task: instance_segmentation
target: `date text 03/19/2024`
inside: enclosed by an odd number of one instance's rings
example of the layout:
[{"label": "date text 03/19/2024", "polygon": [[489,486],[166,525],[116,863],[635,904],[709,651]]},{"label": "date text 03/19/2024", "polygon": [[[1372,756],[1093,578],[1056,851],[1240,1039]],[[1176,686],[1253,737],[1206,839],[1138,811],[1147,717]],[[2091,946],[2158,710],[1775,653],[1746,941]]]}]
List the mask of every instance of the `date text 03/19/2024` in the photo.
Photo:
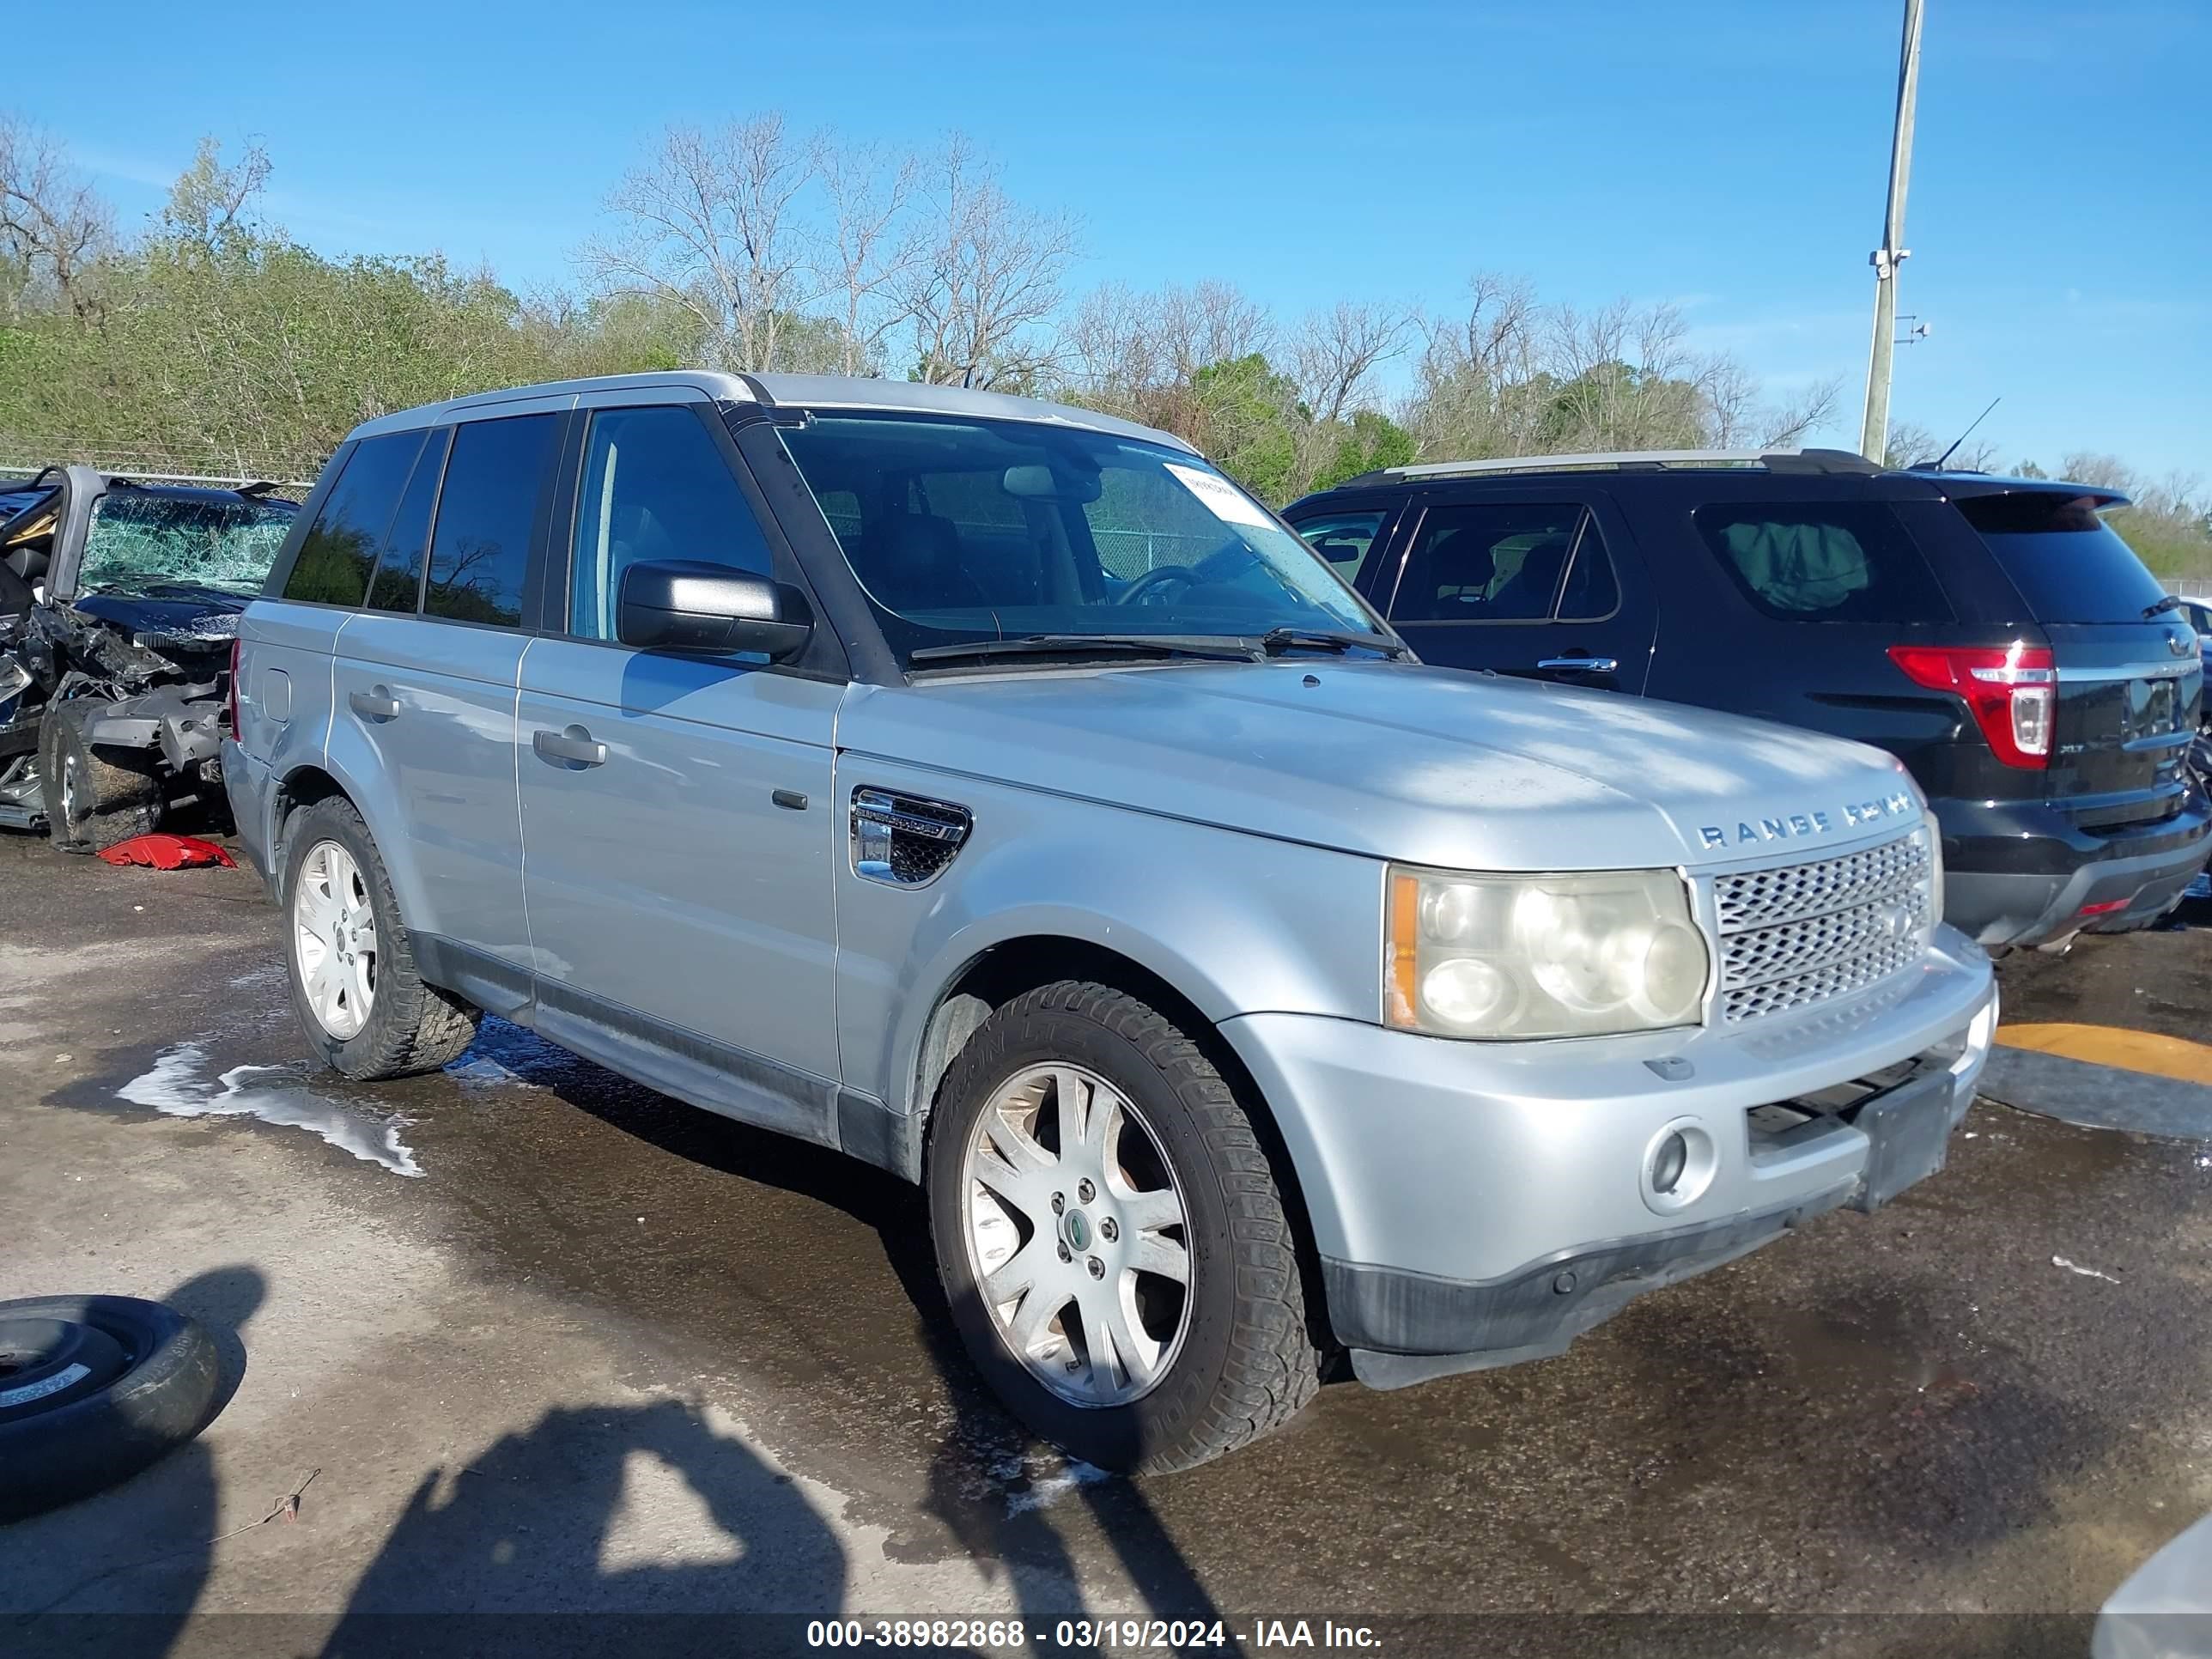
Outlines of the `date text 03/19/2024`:
[{"label": "date text 03/19/2024", "polygon": [[1026,1648],[1095,1650],[1098,1649],[1182,1650],[1224,1648],[1374,1650],[1381,1644],[1372,1627],[1329,1620],[1257,1620],[1247,1629],[1231,1629],[1225,1621],[1128,1619],[1073,1619],[1032,1629],[1020,1619],[939,1619],[844,1620],[809,1621],[805,1637],[812,1648],[942,1649],[947,1647],[1006,1651]]}]

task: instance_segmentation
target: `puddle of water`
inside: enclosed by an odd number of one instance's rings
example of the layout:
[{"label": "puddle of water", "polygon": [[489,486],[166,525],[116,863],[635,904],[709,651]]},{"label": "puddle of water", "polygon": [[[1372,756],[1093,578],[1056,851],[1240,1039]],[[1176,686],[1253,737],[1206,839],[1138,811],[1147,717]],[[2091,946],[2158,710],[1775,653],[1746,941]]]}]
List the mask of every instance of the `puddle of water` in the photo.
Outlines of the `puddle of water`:
[{"label": "puddle of water", "polygon": [[401,1121],[380,1118],[309,1090],[301,1081],[303,1066],[240,1065],[210,1079],[205,1049],[199,1042],[185,1042],[161,1050],[151,1069],[122,1085],[118,1092],[124,1101],[178,1117],[247,1116],[274,1125],[304,1128],[356,1158],[376,1164],[398,1175],[417,1178],[426,1173],[400,1137]]}]

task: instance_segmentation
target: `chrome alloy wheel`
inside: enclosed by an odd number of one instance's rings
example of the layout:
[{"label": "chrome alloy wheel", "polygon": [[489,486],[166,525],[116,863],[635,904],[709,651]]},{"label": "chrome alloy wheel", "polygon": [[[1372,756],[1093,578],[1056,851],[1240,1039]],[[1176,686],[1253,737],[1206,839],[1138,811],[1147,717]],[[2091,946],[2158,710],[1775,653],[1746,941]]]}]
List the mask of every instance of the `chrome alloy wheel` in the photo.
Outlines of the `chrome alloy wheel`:
[{"label": "chrome alloy wheel", "polygon": [[82,787],[78,762],[74,755],[65,755],[63,760],[61,776],[58,781],[60,820],[64,828],[73,832],[82,818]]},{"label": "chrome alloy wheel", "polygon": [[358,1033],[369,1018],[376,989],[378,944],[374,909],[362,872],[352,855],[336,841],[316,842],[306,854],[293,908],[295,972],[319,1023],[332,1037],[344,1041]]},{"label": "chrome alloy wheel", "polygon": [[1024,1069],[998,1088],[972,1129],[963,1157],[961,1205],[969,1266],[1002,1342],[1042,1384],[1068,1402],[1085,1407],[1118,1407],[1141,1397],[1163,1380],[1174,1363],[1190,1322],[1190,1265],[1184,1200],[1164,1148],[1135,1106],[1101,1076],[1079,1066],[1050,1063]]}]

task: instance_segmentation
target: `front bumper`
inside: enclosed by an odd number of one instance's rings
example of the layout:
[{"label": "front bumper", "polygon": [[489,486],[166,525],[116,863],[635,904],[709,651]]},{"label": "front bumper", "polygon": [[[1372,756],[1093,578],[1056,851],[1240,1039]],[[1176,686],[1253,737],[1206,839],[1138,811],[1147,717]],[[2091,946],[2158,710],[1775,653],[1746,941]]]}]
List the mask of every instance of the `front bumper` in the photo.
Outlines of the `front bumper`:
[{"label": "front bumper", "polygon": [[[1269,1103],[1289,1150],[1322,1262],[1331,1324],[1363,1377],[1384,1386],[1550,1354],[1642,1292],[1717,1265],[1832,1207],[1874,1207],[1941,1165],[1949,1133],[1966,1111],[1996,1025],[1996,990],[1985,956],[1946,927],[1920,968],[1857,999],[1735,1030],[1698,1030],[1574,1042],[1503,1044],[1455,1042],[1344,1021],[1284,1014],[1243,1015],[1222,1027]],[[1653,1194],[1649,1174],[1654,1147],[1670,1132],[1702,1133],[1712,1152],[1704,1187],[1685,1203]],[[1806,1120],[1782,1130],[1794,1113],[1749,1115],[1754,1109],[1800,1102]]]}]

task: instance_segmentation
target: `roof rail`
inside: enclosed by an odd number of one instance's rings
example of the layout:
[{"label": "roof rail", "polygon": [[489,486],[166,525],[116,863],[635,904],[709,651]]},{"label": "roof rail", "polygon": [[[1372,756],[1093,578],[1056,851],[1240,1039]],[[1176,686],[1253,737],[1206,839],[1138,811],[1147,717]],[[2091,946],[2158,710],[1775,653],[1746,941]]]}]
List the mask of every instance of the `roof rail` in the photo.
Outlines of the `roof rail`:
[{"label": "roof rail", "polygon": [[1569,453],[1420,464],[1377,469],[1344,481],[1333,488],[1484,475],[1583,471],[1620,471],[1744,467],[1779,473],[1867,476],[1881,472],[1881,466],[1852,452],[1827,448],[1669,450]]}]

